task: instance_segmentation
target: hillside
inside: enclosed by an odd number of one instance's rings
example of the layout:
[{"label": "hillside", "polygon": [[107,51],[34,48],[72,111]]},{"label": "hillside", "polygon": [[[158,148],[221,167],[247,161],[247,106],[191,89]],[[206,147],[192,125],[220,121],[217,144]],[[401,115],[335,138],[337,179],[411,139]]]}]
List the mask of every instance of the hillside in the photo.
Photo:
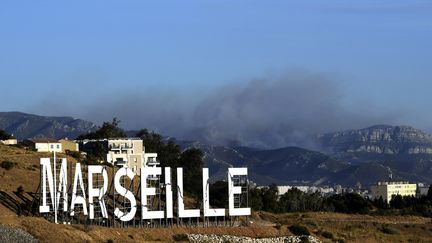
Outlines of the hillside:
[{"label": "hillside", "polygon": [[[174,236],[185,234],[208,234],[246,236],[259,238],[264,237],[286,236],[293,235],[287,228],[294,224],[301,224],[307,227],[313,236],[325,242],[330,242],[338,239],[350,242],[393,242],[398,241],[409,242],[428,242],[432,237],[432,225],[430,219],[421,217],[409,216],[383,216],[351,215],[335,213],[292,213],[279,215],[263,212],[254,212],[248,221],[252,222],[250,226],[236,227],[178,227],[156,228],[110,228],[93,225],[67,225],[51,223],[42,217],[18,216],[16,211],[11,207],[10,202],[21,203],[30,202],[39,182],[39,158],[51,156],[48,154],[38,153],[14,147],[0,145],[0,162],[8,160],[13,163],[13,167],[8,170],[0,167],[0,224],[22,229],[42,242],[105,242],[109,241],[118,242],[135,242],[174,241]],[[16,193],[18,186],[23,186],[24,192],[20,194]],[[390,233],[385,233],[387,228],[391,229]],[[326,238],[331,236],[333,240]]]},{"label": "hillside", "polygon": [[248,167],[249,179],[260,185],[267,185],[271,183],[284,184],[333,184],[335,175],[351,166],[346,162],[334,159],[322,153],[295,147],[289,147],[271,150],[262,150],[246,147],[237,147],[233,148],[225,146],[214,146],[198,142],[185,142],[180,141],[179,143],[184,149],[194,147],[201,149],[204,153],[204,158],[205,166],[210,168],[211,180],[226,180],[226,172],[228,167]]},{"label": "hillside", "polygon": [[[260,185],[267,185],[271,183],[284,184],[304,184],[327,185],[341,184],[346,186],[358,184],[369,185],[379,180],[386,180],[391,173],[394,179],[418,182],[432,183],[432,135],[418,129],[406,126],[377,125],[370,127],[323,134],[316,137],[316,142],[321,148],[320,152],[297,147],[289,147],[274,149],[261,149],[246,147],[235,147],[209,144],[196,141],[176,141],[184,149],[195,147],[201,149],[204,153],[205,166],[210,168],[211,181],[226,180],[226,172],[228,167],[237,166],[247,166],[249,170],[249,178]],[[97,129],[93,123],[69,117],[47,117],[15,112],[0,112],[0,128],[15,135],[20,139],[32,137],[52,137],[61,138],[66,137],[73,138],[81,134]],[[129,131],[128,135],[135,136],[136,131]]]},{"label": "hillside", "polygon": [[[341,185],[352,186],[357,184],[370,185],[382,180],[387,180],[390,174],[397,180],[405,180],[416,182],[432,183],[432,154],[424,153],[407,153],[401,152],[397,154],[380,153],[376,152],[342,150],[341,148],[355,147],[363,138],[355,139],[352,135],[347,138],[338,138],[342,135],[335,135],[332,144],[337,144],[336,140],[344,141],[343,146],[341,141],[338,152],[318,152],[296,147],[289,147],[266,150],[244,147],[215,146],[199,142],[176,141],[184,148],[195,147],[201,149],[204,153],[205,166],[210,168],[211,180],[225,180],[227,168],[237,166],[246,166],[249,170],[249,178],[260,185],[267,185],[271,183],[276,183],[280,185],[289,184]],[[392,143],[394,147],[403,147],[402,143],[408,143],[406,138]],[[418,144],[428,145],[427,140],[421,141],[417,140]],[[366,139],[365,143],[373,142]]]},{"label": "hillside", "polygon": [[41,116],[17,112],[0,112],[0,129],[4,130],[9,133],[12,134],[20,140],[28,138],[46,137],[59,139],[67,137],[73,139],[80,135],[96,130],[96,125],[90,122],[70,117],[55,117]]}]

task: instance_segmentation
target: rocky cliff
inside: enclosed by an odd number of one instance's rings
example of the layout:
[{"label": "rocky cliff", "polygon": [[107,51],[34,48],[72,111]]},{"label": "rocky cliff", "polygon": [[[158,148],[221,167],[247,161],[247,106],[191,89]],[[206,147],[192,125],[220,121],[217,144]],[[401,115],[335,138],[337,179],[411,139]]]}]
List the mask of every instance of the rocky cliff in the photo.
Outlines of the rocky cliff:
[{"label": "rocky cliff", "polygon": [[432,135],[426,133],[418,129],[407,126],[400,126],[379,125],[357,130],[350,130],[339,132],[329,133],[317,136],[319,143],[325,151],[335,153],[357,153],[362,152],[380,154],[432,154]]}]

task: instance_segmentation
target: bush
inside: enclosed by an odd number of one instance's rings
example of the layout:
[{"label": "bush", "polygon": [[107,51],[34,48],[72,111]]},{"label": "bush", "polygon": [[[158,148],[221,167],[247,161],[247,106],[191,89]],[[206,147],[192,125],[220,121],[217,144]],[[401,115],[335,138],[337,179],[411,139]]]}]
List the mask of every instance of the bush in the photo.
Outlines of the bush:
[{"label": "bush", "polygon": [[334,239],[334,236],[331,232],[325,231],[321,233],[322,236],[328,239]]},{"label": "bush", "polygon": [[315,221],[308,219],[306,220],[305,220],[302,222],[306,225],[314,227],[317,227],[318,225]]},{"label": "bush", "polygon": [[18,194],[22,194],[24,191],[23,187],[21,185],[18,187],[17,188],[16,190]]},{"label": "bush", "polygon": [[187,235],[185,234],[175,234],[177,235],[173,235],[173,240],[176,241],[184,241],[189,242],[189,239]]},{"label": "bush", "polygon": [[291,226],[290,225],[289,229],[293,234],[298,236],[305,235],[310,235],[310,233],[307,227],[301,225],[295,224]]},{"label": "bush", "polygon": [[82,156],[81,152],[77,151],[73,151],[67,150],[65,151],[66,155],[68,155],[76,159],[77,160],[81,160],[83,156]]},{"label": "bush", "polygon": [[1,162],[0,167],[5,169],[8,170],[12,169],[14,167],[14,163],[9,161],[2,161],[2,164]]},{"label": "bush", "polygon": [[381,230],[383,233],[387,234],[396,235],[394,234],[399,234],[399,231],[396,229],[388,226],[384,226]]}]

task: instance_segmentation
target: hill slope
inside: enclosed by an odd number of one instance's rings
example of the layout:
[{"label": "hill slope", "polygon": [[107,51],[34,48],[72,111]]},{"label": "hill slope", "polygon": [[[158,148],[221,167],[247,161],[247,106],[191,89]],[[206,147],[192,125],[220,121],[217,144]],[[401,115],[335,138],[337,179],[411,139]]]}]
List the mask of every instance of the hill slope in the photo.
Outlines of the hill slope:
[{"label": "hill slope", "polygon": [[271,150],[262,150],[246,147],[237,147],[233,148],[225,146],[214,146],[198,142],[179,142],[184,149],[192,147],[198,148],[202,150],[204,154],[204,162],[206,167],[210,168],[211,180],[226,180],[228,167],[248,167],[249,174],[249,178],[260,185],[268,185],[269,183],[286,184],[315,184],[332,183],[334,176],[339,172],[349,167],[348,163],[334,159],[322,153],[308,150],[296,147],[289,147]]}]

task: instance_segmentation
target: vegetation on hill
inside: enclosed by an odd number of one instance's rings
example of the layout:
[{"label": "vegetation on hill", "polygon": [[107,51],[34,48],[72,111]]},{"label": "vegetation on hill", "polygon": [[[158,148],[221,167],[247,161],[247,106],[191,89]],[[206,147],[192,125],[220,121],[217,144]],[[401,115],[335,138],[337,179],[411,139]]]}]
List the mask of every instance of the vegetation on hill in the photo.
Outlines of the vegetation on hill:
[{"label": "vegetation on hill", "polygon": [[12,138],[12,136],[3,130],[0,129],[0,140],[6,140]]},{"label": "vegetation on hill", "polygon": [[[249,206],[256,211],[260,210],[275,213],[300,212],[333,212],[353,214],[369,214],[392,215],[416,215],[428,217],[432,217],[432,185],[426,196],[418,197],[403,197],[399,195],[393,197],[389,204],[385,203],[382,198],[373,200],[367,199],[356,193],[339,194],[328,196],[323,196],[319,193],[305,193],[296,188],[292,188],[282,195],[278,197],[276,184],[273,184],[265,188],[254,188],[249,191]],[[219,192],[212,192],[217,196]],[[216,185],[211,187],[218,188]]]},{"label": "vegetation on hill", "polygon": [[201,150],[196,148],[190,148],[182,152],[180,146],[172,141],[173,140],[164,141],[161,135],[154,132],[150,132],[146,129],[142,129],[135,135],[142,139],[144,144],[146,153],[158,153],[158,159],[161,163],[160,167],[171,167],[173,170],[178,167],[183,167],[183,176],[184,190],[196,199],[201,198],[202,192],[201,183],[196,183],[202,179],[203,158],[203,154]]},{"label": "vegetation on hill", "polygon": [[[67,242],[72,239],[82,242],[88,241],[105,242],[111,240],[115,242],[134,241],[140,242],[153,241],[173,241],[174,235],[193,233],[198,234],[222,234],[254,237],[255,238],[271,237],[291,235],[297,230],[295,225],[305,226],[310,233],[324,242],[345,242],[429,242],[432,237],[432,226],[430,218],[406,215],[379,215],[371,210],[370,215],[362,214],[344,214],[329,212],[296,212],[283,214],[279,213],[275,214],[262,211],[253,210],[251,216],[247,220],[249,226],[237,227],[222,227],[218,226],[198,227],[178,227],[144,228],[131,227],[123,228],[119,227],[113,228],[95,225],[75,225],[55,224],[42,217],[27,216],[23,213],[19,217],[17,210],[7,202],[13,202],[20,205],[31,203],[34,193],[37,189],[40,175],[40,158],[53,156],[48,153],[40,153],[15,147],[0,145],[0,161],[10,161],[15,165],[9,170],[0,167],[0,223],[23,229],[42,242]],[[218,195],[227,196],[227,189],[226,182],[220,182],[216,185],[210,185],[210,201],[213,207],[215,201],[228,202]],[[214,194],[213,189],[221,188],[221,194]],[[246,221],[240,220],[241,225],[246,225]],[[73,158],[68,157],[68,160],[75,162]],[[253,204],[249,197],[249,205]],[[393,212],[386,208],[385,212]],[[395,210],[401,214],[404,212]]]},{"label": "vegetation on hill", "polygon": [[[160,162],[162,167],[170,167],[174,170],[178,167],[184,168],[183,182],[185,191],[195,198],[201,198],[202,192],[201,184],[196,182],[202,177],[203,159],[203,155],[202,151],[196,148],[192,148],[182,151],[179,145],[175,144],[172,140],[165,141],[160,134],[154,132],[150,132],[146,129],[142,129],[137,132],[136,136],[142,139],[145,147],[145,152],[150,153],[157,153]],[[89,139],[107,139],[112,138],[127,137],[126,133],[119,126],[120,121],[116,118],[113,118],[112,122],[106,122],[94,132],[82,135],[77,138],[78,140]],[[87,154],[87,162],[100,161],[104,159],[104,156],[107,152],[107,148],[101,145],[95,148],[92,152]]]},{"label": "vegetation on hill", "polygon": [[102,126],[97,129],[96,131],[81,135],[77,137],[77,140],[92,139],[101,139],[118,138],[125,137],[127,136],[123,129],[122,129],[118,126],[121,121],[116,118],[113,118],[112,122],[103,122]]}]

